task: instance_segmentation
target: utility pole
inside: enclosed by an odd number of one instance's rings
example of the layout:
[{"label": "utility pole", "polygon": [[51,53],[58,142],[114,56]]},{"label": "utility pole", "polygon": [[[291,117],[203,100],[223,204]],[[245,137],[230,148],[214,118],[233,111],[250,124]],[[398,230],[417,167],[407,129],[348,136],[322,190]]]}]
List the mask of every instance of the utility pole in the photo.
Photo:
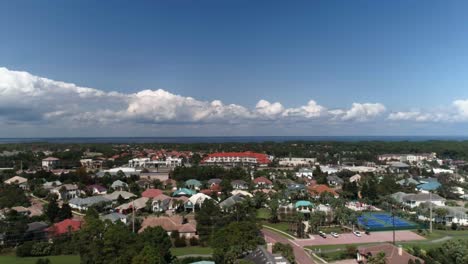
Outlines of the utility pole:
[{"label": "utility pole", "polygon": [[392,217],[393,233],[393,245],[395,245],[395,218],[394,205],[392,205]]},{"label": "utility pole", "polygon": [[132,232],[135,233],[135,211],[134,200],[132,200]]},{"label": "utility pole", "polygon": [[430,197],[430,233],[432,233],[433,229],[432,218],[433,220],[432,211],[432,193],[433,192],[429,191]]}]

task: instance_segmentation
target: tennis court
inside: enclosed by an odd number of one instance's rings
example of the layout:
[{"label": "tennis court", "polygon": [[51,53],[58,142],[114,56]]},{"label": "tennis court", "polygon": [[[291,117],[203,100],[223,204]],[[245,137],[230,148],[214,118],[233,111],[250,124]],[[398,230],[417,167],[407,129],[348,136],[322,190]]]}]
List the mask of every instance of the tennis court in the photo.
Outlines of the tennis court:
[{"label": "tennis court", "polygon": [[374,212],[368,212],[370,213],[365,213],[361,216],[358,217],[358,225],[366,230],[373,231],[377,231],[392,230],[394,225],[396,230],[401,230],[414,229],[418,228],[418,225],[410,221],[401,218],[396,215],[394,219],[390,213]]}]

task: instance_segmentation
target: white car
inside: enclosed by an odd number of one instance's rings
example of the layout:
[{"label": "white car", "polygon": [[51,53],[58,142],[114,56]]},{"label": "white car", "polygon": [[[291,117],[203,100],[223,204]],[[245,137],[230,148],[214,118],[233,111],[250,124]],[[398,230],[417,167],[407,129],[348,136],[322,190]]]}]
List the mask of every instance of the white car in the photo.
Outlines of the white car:
[{"label": "white car", "polygon": [[320,231],[318,232],[319,236],[320,236],[324,238],[326,238],[326,234],[322,231]]},{"label": "white car", "polygon": [[339,234],[335,232],[331,232],[330,235],[336,238],[340,237],[339,236]]},{"label": "white car", "polygon": [[361,237],[362,236],[360,231],[354,231],[353,234],[358,237]]}]

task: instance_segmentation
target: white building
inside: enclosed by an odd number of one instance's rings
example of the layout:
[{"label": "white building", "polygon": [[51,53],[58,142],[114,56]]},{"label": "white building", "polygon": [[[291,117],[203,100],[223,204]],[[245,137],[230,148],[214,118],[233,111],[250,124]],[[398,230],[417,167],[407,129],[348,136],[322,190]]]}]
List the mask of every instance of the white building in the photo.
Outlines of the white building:
[{"label": "white building", "polygon": [[285,158],[280,158],[279,161],[279,165],[282,166],[293,166],[291,167],[300,166],[311,166],[315,164],[316,160],[315,158],[308,158],[292,157],[289,157]]},{"label": "white building", "polygon": [[302,168],[300,169],[299,170],[299,171],[295,173],[296,177],[301,178],[305,178],[312,179],[313,177],[313,169],[309,168]]},{"label": "white building", "polygon": [[181,166],[182,164],[182,159],[180,158],[176,158],[168,157],[164,160],[152,160],[149,158],[137,158],[129,160],[128,166],[134,168],[153,168],[163,166],[168,167],[172,167]]},{"label": "white building", "polygon": [[425,160],[432,160],[436,159],[436,153],[419,153],[417,154],[387,154],[379,155],[378,158],[379,161],[396,161],[413,163],[414,162],[419,162]]},{"label": "white building", "polygon": [[58,165],[60,161],[60,159],[53,157],[49,157],[42,160],[42,168],[46,170],[50,170],[56,168]]},{"label": "white building", "polygon": [[419,206],[422,204],[432,202],[433,205],[438,206],[445,206],[445,203],[446,199],[436,194],[423,193],[413,194],[409,194],[401,192],[397,192],[399,193],[392,194],[392,197],[399,202],[411,208],[414,208]]}]

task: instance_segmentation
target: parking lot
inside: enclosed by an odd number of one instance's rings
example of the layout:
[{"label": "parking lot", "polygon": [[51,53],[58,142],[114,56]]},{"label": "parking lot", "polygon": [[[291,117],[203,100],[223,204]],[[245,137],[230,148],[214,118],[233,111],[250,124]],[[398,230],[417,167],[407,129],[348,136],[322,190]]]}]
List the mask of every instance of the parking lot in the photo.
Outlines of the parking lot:
[{"label": "parking lot", "polygon": [[[393,239],[393,231],[382,231],[380,232],[372,232],[368,235],[361,233],[363,235],[361,237],[357,237],[352,233],[346,233],[340,234],[338,238],[335,238],[328,234],[326,238],[323,238],[318,235],[314,235],[311,239],[297,239],[293,241],[301,247],[307,246],[322,245],[347,244],[359,244],[364,243],[387,242],[391,242]],[[411,231],[405,231],[395,231],[395,241],[401,241],[425,240],[425,238]]]}]

